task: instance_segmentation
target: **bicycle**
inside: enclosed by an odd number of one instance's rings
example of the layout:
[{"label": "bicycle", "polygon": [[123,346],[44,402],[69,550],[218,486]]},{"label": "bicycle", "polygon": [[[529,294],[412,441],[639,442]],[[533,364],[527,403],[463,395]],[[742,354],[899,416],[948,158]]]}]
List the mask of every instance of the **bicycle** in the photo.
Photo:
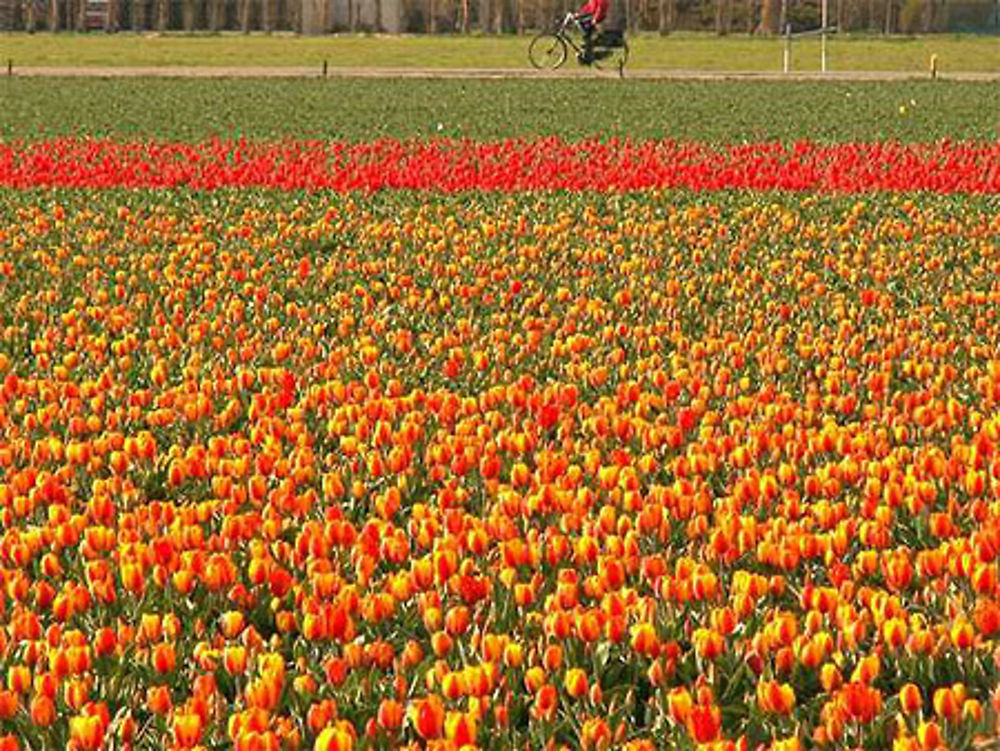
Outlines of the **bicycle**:
[{"label": "bicycle", "polygon": [[574,13],[570,12],[550,30],[543,32],[534,37],[529,45],[528,56],[533,67],[540,70],[556,70],[565,63],[570,47],[574,50],[581,64],[590,64],[599,69],[618,70],[619,76],[624,77],[624,67],[628,58],[628,47],[622,31],[601,31],[595,37],[592,49],[593,57],[592,62],[585,62],[584,57],[584,42],[577,43],[570,32],[574,27],[583,35],[583,29]]}]

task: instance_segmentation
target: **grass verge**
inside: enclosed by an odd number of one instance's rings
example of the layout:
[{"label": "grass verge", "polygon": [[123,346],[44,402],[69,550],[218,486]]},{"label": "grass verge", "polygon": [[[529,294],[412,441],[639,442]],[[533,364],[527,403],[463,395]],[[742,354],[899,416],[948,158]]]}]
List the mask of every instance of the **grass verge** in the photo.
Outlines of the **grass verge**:
[{"label": "grass verge", "polygon": [[[71,66],[94,67],[141,66],[263,66],[268,67],[321,66],[324,60],[334,67],[495,68],[525,68],[528,37],[506,36],[411,36],[347,35],[300,37],[296,35],[230,34],[213,35],[85,34],[0,34],[0,61],[13,60],[16,66]],[[832,38],[829,44],[830,70],[927,71],[930,56],[937,53],[941,72],[1000,72],[996,37],[941,35],[918,37],[874,37],[862,34]],[[634,69],[780,71],[784,40],[733,35],[726,37],[704,34],[681,33],[663,37],[651,33],[631,37],[633,53],[629,66]],[[796,40],[793,50],[793,69],[799,71],[819,70],[819,39]]]}]

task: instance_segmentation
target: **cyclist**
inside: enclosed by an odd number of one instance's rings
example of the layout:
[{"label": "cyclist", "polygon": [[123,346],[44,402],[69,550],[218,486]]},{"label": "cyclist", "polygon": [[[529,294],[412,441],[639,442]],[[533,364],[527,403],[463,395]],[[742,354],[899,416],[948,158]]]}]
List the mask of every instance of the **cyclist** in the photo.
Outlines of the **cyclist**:
[{"label": "cyclist", "polygon": [[594,34],[596,27],[607,15],[609,0],[586,0],[585,4],[580,8],[576,15],[576,19],[584,34],[584,52],[577,57],[581,63],[588,64],[594,62]]}]

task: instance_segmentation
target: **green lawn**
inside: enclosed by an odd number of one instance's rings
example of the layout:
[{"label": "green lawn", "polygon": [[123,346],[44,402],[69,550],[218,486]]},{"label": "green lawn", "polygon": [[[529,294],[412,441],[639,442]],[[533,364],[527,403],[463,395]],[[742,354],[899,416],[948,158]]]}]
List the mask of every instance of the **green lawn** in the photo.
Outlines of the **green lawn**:
[{"label": "green lawn", "polygon": [[[345,35],[305,38],[293,35],[220,35],[54,34],[34,34],[0,34],[0,64],[13,59],[15,66],[268,66],[320,66],[325,59],[332,67],[356,67],[509,68],[526,67],[527,38],[512,36],[398,36]],[[831,70],[926,71],[931,54],[937,54],[942,72],[1000,72],[1000,40],[994,37],[958,36],[895,37],[887,38],[857,35],[830,39],[829,56]],[[633,38],[630,67],[637,69],[780,71],[784,41],[774,38],[751,38],[740,34],[722,38],[712,35],[684,33],[663,37],[648,33]],[[804,71],[819,69],[819,40],[812,38],[796,41],[793,51],[793,69]]]},{"label": "green lawn", "polygon": [[604,79],[492,80],[293,79],[52,79],[4,77],[0,78],[0,139],[27,138],[65,134],[197,140],[213,135],[255,138],[310,137],[366,140],[375,137],[415,138],[431,135],[492,139],[554,135],[571,139],[597,134],[638,138],[668,138],[736,143],[746,140],[898,140],[926,142],[944,138],[1000,139],[1000,86],[988,83],[926,82],[869,83],[747,82],[682,82]]}]

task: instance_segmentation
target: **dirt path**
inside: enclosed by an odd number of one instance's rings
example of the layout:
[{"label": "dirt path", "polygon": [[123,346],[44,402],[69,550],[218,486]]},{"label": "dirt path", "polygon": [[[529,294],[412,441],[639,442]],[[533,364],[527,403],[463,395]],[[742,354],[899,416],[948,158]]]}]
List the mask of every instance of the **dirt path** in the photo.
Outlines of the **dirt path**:
[{"label": "dirt path", "polygon": [[[323,78],[321,67],[219,67],[199,66],[141,67],[15,67],[5,73],[19,77],[58,77],[123,78],[145,77],[166,78]],[[740,71],[722,72],[657,69],[626,69],[625,76],[631,79],[675,81],[714,81],[727,80],[760,81],[886,81],[929,80],[929,74],[905,71],[837,71],[824,74],[819,72],[791,72]],[[537,71],[530,68],[476,69],[468,68],[392,68],[352,67],[348,68],[329,68],[326,73],[327,78],[383,78],[500,79],[617,77],[617,72],[570,68],[554,72]],[[959,73],[940,74],[939,80],[1000,82],[1000,73]]]}]

